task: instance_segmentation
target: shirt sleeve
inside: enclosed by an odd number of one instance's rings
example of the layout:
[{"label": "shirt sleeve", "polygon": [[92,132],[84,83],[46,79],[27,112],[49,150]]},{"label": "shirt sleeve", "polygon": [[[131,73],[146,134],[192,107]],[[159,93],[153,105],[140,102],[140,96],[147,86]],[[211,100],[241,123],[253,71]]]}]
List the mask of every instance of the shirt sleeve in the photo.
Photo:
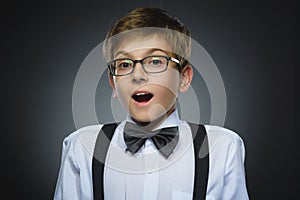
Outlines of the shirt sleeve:
[{"label": "shirt sleeve", "polygon": [[76,135],[70,135],[70,136],[66,138],[63,142],[63,146],[61,162],[57,183],[54,196],[54,200],[68,200],[70,199],[75,200],[79,199],[80,195],[79,168],[78,169],[74,155],[74,141],[76,137]]},{"label": "shirt sleeve", "polygon": [[244,144],[241,138],[238,137],[231,141],[228,148],[226,161],[225,168],[224,180],[223,197],[222,199],[241,200],[248,200],[249,198],[247,192],[245,177],[244,163],[245,157],[245,149]]}]

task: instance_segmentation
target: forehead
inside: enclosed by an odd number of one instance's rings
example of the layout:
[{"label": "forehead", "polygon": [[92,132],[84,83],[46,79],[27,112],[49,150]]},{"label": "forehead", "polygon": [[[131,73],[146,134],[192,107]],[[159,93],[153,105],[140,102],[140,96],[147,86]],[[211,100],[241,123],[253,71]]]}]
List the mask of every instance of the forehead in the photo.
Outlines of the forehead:
[{"label": "forehead", "polygon": [[190,56],[191,46],[191,38],[188,36],[176,31],[169,29],[165,28],[151,27],[145,27],[143,28],[131,29],[117,34],[112,36],[107,37],[103,45],[103,55],[107,62],[111,61],[117,58],[115,56],[118,50],[125,50],[129,52],[139,49],[146,48],[158,48],[163,49],[171,53],[171,55],[177,55],[188,60]]},{"label": "forehead", "polygon": [[162,36],[156,35],[148,35],[150,36],[142,37],[131,37],[126,39],[122,41],[114,51],[113,56],[115,57],[121,53],[126,54],[126,53],[143,52],[141,51],[149,52],[149,50],[154,49],[159,49],[166,52],[172,52],[172,48],[168,41]]}]

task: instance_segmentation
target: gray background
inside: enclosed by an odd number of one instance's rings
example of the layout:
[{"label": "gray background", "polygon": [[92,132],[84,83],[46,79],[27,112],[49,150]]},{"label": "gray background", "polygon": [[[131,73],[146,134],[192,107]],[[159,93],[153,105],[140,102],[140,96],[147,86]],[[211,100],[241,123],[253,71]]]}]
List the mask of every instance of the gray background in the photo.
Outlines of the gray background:
[{"label": "gray background", "polygon": [[[295,46],[296,37],[295,30],[296,22],[295,4],[290,1],[261,1],[245,3],[229,1],[160,1],[133,0],[127,1],[113,0],[108,3],[98,1],[58,2],[54,3],[26,1],[14,1],[1,7],[1,19],[4,20],[1,27],[1,43],[3,59],[1,61],[1,80],[4,93],[2,97],[3,123],[1,146],[1,197],[8,197],[12,199],[51,199],[53,195],[60,162],[62,139],[75,130],[72,113],[72,88],[77,71],[87,54],[98,44],[104,40],[106,31],[113,21],[135,7],[152,5],[162,7],[172,15],[176,16],[190,28],[193,38],[207,50],[217,65],[223,78],[228,98],[228,109],[225,126],[239,133],[246,145],[246,169],[249,194],[252,199],[290,199],[300,184],[295,182],[297,165],[292,160],[299,160],[299,154],[296,150],[295,105],[296,78],[295,67],[296,60]],[[102,77],[96,99],[100,122],[113,121],[110,112],[103,118],[104,107],[110,104],[110,96],[104,99],[102,94],[110,94],[106,77]],[[207,123],[209,118],[209,98],[201,98],[202,123]],[[193,84],[204,82],[199,75]],[[200,96],[207,93],[205,86]]]}]

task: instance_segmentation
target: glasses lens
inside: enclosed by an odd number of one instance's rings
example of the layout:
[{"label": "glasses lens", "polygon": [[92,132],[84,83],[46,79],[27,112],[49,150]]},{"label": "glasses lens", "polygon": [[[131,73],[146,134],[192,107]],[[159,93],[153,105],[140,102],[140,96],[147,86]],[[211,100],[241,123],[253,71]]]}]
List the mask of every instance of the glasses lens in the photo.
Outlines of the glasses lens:
[{"label": "glasses lens", "polygon": [[146,71],[150,73],[156,73],[164,71],[167,67],[168,61],[166,57],[160,56],[150,56],[152,57],[148,57],[143,60],[143,64]]},{"label": "glasses lens", "polygon": [[110,64],[111,71],[112,71],[114,75],[125,75],[131,73],[131,72],[133,68],[134,62],[132,60],[126,59],[120,59],[115,61]]}]

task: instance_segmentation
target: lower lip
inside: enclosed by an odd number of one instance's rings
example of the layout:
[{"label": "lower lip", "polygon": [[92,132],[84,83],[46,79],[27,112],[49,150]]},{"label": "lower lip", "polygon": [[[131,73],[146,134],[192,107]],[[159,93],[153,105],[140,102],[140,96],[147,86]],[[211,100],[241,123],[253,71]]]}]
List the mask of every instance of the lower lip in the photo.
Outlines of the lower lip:
[{"label": "lower lip", "polygon": [[149,101],[145,102],[138,102],[133,99],[133,101],[135,104],[136,105],[140,107],[143,107],[148,105],[149,103],[150,105],[151,100],[152,102],[153,96]]}]

